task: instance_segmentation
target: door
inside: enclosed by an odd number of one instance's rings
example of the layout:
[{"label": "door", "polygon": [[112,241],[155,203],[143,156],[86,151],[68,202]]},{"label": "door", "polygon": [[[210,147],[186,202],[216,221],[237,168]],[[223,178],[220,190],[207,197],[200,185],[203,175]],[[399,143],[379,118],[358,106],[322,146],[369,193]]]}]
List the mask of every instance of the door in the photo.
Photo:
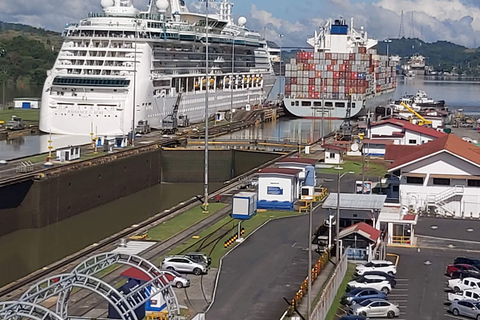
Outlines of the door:
[{"label": "door", "polygon": [[375,302],[371,304],[370,304],[369,308],[370,308],[368,315],[370,317],[374,317],[383,316],[383,313],[382,308],[380,302]]},{"label": "door", "polygon": [[31,103],[29,102],[22,102],[22,109],[30,109],[31,107]]},{"label": "door", "polygon": [[380,302],[378,302],[379,304],[379,316],[386,316],[388,312],[390,305],[388,302],[384,301]]}]

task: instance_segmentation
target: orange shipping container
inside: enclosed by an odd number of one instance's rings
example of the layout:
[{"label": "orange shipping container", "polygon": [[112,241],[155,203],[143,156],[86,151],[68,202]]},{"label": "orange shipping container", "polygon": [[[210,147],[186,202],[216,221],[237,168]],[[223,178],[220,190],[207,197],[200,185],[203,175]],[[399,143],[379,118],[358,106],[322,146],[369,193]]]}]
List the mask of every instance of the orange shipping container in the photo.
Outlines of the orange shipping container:
[{"label": "orange shipping container", "polygon": [[327,71],[333,71],[333,66],[331,65],[327,65]]},{"label": "orange shipping container", "polygon": [[347,65],[343,64],[339,66],[341,72],[347,71],[346,70],[346,66]]},{"label": "orange shipping container", "polygon": [[322,72],[320,71],[316,71],[315,74],[316,79],[317,78],[321,78],[322,76]]}]

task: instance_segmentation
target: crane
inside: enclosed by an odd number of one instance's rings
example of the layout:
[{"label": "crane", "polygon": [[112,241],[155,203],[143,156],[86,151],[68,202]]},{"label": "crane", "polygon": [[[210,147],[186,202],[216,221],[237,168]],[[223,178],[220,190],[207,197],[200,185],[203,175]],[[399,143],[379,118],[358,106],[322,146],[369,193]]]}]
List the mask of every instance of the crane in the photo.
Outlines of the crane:
[{"label": "crane", "polygon": [[416,116],[419,120],[418,125],[422,126],[427,125],[431,125],[433,121],[427,120],[421,115],[412,108],[405,103],[401,101],[401,105],[411,113]]},{"label": "crane", "polygon": [[178,95],[171,114],[167,115],[162,121],[162,130],[164,134],[173,134],[177,131],[178,127],[178,119],[177,117],[179,105],[182,97],[182,93],[181,91]]}]

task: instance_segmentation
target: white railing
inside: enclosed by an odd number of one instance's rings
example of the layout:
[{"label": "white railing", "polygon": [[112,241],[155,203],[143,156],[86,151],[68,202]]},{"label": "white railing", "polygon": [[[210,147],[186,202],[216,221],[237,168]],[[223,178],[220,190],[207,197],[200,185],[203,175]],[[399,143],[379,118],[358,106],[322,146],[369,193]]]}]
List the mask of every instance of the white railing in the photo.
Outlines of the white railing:
[{"label": "white railing", "polygon": [[313,311],[309,319],[314,320],[322,320],[326,319],[326,317],[334,301],[337,294],[339,288],[345,276],[347,270],[348,264],[346,252],[345,252],[342,257],[341,261],[336,267],[331,277],[325,286],[319,301],[318,301],[317,305],[313,306]]},{"label": "white railing", "polygon": [[448,203],[446,202],[445,201],[455,196],[464,194],[464,186],[462,185],[457,185],[453,187],[443,191],[441,193],[435,194],[431,194],[427,196],[427,205],[434,205],[438,208],[436,209],[443,211],[444,214],[453,215],[455,215],[453,211],[452,211],[446,207]]}]

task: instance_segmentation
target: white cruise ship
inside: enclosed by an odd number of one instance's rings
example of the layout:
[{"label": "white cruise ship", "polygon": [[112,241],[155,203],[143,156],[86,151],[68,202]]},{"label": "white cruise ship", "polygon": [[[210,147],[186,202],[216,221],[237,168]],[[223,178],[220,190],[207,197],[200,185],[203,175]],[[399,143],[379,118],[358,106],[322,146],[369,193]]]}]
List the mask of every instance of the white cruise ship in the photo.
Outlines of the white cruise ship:
[{"label": "white cruise ship", "polygon": [[[174,104],[179,100],[178,116],[193,122],[204,121],[205,93],[209,84],[209,115],[222,111],[229,111],[231,107],[231,96],[233,90],[233,109],[261,103],[266,99],[275,81],[275,77],[269,57],[266,43],[259,33],[248,30],[245,26],[246,20],[243,16],[235,23],[232,18],[231,8],[233,4],[227,0],[217,3],[217,9],[210,4],[208,19],[209,66],[208,79],[206,73],[206,14],[189,12],[184,0],[152,0],[145,11],[137,10],[132,0],[101,0],[103,13],[90,13],[88,18],[67,26],[64,32],[65,39],[57,59],[44,84],[40,117],[40,131],[59,134],[88,135],[94,132],[99,136],[127,135],[139,121],[147,121],[152,128],[161,129],[163,119],[172,114]],[[234,69],[232,78],[232,59]]]}]

